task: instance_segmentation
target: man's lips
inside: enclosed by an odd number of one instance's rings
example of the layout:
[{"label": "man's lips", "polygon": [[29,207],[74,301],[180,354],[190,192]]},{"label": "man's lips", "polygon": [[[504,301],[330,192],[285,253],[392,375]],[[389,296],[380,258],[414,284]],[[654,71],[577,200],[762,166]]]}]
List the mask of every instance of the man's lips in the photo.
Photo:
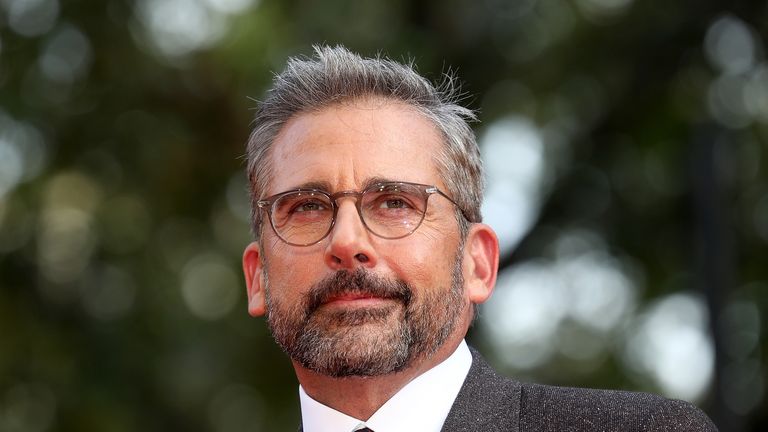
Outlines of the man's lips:
[{"label": "man's lips", "polygon": [[380,307],[389,304],[393,301],[407,307],[411,300],[411,289],[405,282],[398,280],[391,280],[368,273],[360,268],[353,272],[339,271],[335,274],[320,281],[311,288],[307,295],[306,315],[310,315],[320,307],[332,307],[349,308]]},{"label": "man's lips", "polygon": [[346,293],[341,295],[331,296],[321,303],[324,305],[340,304],[361,306],[377,304],[383,302],[392,301],[395,299],[370,294],[360,293]]}]

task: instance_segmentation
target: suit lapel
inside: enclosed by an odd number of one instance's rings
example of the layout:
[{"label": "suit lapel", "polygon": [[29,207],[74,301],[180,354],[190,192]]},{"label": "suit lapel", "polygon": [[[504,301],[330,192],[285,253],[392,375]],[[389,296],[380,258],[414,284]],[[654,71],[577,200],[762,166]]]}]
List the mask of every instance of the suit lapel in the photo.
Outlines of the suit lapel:
[{"label": "suit lapel", "polygon": [[445,421],[442,432],[470,432],[477,431],[490,432],[494,431],[503,432],[519,432],[519,421],[521,388],[520,383],[498,375],[485,361],[476,350],[470,348],[473,359],[469,373]]},{"label": "suit lapel", "polygon": [[[520,383],[499,375],[491,368],[477,351],[470,347],[473,358],[471,368],[453,405],[442,428],[442,432],[519,432],[519,423],[521,388]],[[303,432],[302,426],[299,425],[298,431]]]}]

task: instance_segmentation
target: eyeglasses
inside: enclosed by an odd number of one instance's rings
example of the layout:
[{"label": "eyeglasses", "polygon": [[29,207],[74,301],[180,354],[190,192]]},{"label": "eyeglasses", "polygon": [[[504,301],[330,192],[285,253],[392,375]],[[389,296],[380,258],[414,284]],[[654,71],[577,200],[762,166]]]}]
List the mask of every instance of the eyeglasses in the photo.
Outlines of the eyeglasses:
[{"label": "eyeglasses", "polygon": [[435,186],[404,182],[385,182],[373,184],[362,191],[342,191],[331,194],[319,189],[301,188],[280,193],[256,202],[258,207],[267,211],[273,230],[283,242],[296,246],[309,246],[321,241],[330,233],[335,223],[338,210],[337,199],[347,197],[356,197],[356,206],[363,225],[376,236],[387,239],[399,239],[412,234],[421,224],[425,215],[429,197],[434,194],[441,195],[459,208],[465,219],[471,221],[457,203]]}]

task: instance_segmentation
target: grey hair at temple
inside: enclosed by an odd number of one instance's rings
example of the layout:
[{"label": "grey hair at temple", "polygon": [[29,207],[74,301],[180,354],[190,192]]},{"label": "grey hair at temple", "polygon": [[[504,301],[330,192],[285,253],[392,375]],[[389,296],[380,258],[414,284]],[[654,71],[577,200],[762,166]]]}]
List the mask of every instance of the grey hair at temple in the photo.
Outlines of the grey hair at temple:
[{"label": "grey hair at temple", "polygon": [[[477,120],[475,114],[470,110],[458,104],[460,93],[455,77],[448,73],[443,75],[443,82],[435,86],[416,72],[411,64],[404,64],[385,58],[364,58],[343,47],[314,46],[315,58],[294,57],[289,60],[284,71],[275,77],[271,88],[257,107],[252,130],[247,145],[247,171],[251,196],[252,230],[256,239],[260,238],[262,215],[256,204],[265,192],[273,172],[269,160],[270,149],[275,138],[288,120],[297,114],[317,110],[336,103],[369,97],[380,97],[397,101],[413,106],[435,125],[443,137],[444,145],[435,158],[438,171],[450,195],[473,222],[481,222],[480,208],[483,192],[483,168],[475,136],[468,122]],[[470,225],[457,208],[456,215],[462,234],[466,234]]]}]

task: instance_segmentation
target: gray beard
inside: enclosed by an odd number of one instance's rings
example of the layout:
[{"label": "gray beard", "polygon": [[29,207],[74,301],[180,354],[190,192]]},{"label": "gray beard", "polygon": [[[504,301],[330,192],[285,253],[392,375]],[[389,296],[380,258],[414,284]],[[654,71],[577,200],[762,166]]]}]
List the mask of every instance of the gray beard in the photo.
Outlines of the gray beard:
[{"label": "gray beard", "polygon": [[[452,333],[464,308],[462,268],[460,250],[453,265],[451,287],[447,290],[417,293],[404,281],[385,279],[361,268],[352,272],[340,271],[314,285],[299,304],[289,307],[271,296],[271,289],[265,266],[265,286],[269,329],[278,344],[293,360],[310,370],[330,377],[377,376],[399,371],[407,367],[417,358],[434,354]],[[329,311],[321,308],[324,300],[342,293],[365,293],[392,300],[379,307],[349,310]]]}]

